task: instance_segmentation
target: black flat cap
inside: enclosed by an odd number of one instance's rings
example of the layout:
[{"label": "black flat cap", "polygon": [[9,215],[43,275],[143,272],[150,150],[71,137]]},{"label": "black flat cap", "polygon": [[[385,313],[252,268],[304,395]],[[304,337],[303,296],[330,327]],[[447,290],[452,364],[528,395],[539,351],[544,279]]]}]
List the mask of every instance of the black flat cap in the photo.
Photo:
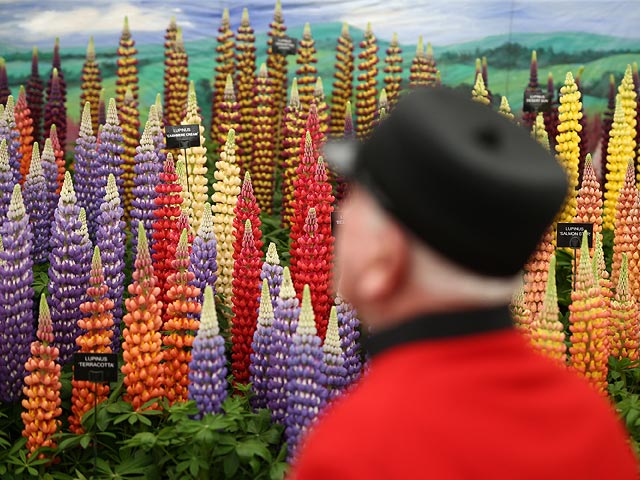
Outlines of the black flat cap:
[{"label": "black flat cap", "polygon": [[525,264],[545,230],[561,207],[568,190],[567,175],[556,159],[530,136],[529,132],[486,107],[445,88],[427,88],[413,91],[402,98],[388,117],[382,121],[367,140],[350,146],[344,143],[325,146],[325,158],[338,170],[369,190],[383,207],[417,237],[452,261],[474,272],[488,276],[502,277],[515,275]]}]

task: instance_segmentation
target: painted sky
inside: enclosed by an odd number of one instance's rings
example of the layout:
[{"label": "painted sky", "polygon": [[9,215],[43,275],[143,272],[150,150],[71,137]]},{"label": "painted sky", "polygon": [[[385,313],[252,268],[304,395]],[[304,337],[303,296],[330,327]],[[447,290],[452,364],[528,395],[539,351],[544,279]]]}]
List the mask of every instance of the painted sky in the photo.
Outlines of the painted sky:
[{"label": "painted sky", "polygon": [[[360,28],[371,22],[378,37],[389,39],[393,32],[398,32],[401,43],[414,43],[420,34],[436,45],[448,45],[512,32],[586,32],[640,39],[640,0],[509,0],[505,1],[489,0],[282,0],[286,25],[296,26],[308,21],[312,23],[343,21]],[[257,31],[267,31],[275,0],[250,0],[243,2],[228,0],[178,0],[171,2],[155,0],[24,0],[20,1],[0,0],[0,45],[25,47],[33,46],[49,47],[53,37],[60,35],[63,45],[85,45],[89,35],[95,35],[97,44],[112,45],[119,36],[124,16],[128,16],[137,44],[160,42],[171,16],[176,16],[187,40],[215,36],[222,9],[227,6],[231,12],[233,28],[237,27],[243,6],[249,9],[252,24]]]}]

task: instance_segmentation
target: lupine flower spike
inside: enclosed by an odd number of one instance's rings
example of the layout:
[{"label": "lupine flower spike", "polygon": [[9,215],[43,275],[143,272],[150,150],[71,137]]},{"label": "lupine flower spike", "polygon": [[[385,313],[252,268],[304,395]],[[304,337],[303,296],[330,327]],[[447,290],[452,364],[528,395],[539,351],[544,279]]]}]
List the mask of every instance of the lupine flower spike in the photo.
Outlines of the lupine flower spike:
[{"label": "lupine flower spike", "polygon": [[377,54],[378,48],[376,39],[369,23],[365,32],[364,39],[360,44],[361,52],[358,56],[360,60],[358,64],[358,69],[361,73],[357,77],[358,81],[356,99],[356,130],[358,138],[362,139],[368,137],[373,128],[376,110],[378,93],[377,89],[378,59]]},{"label": "lupine flower spike", "polygon": [[99,124],[99,109],[100,93],[102,89],[101,84],[102,80],[99,66],[96,60],[96,55],[93,37],[90,37],[87,49],[85,62],[82,69],[81,80],[81,89],[82,91],[80,101],[82,106],[89,101],[93,131],[97,132]]},{"label": "lupine flower spike", "polygon": [[345,358],[344,366],[346,370],[346,386],[351,385],[359,379],[362,373],[362,365],[361,354],[359,345],[360,331],[360,322],[354,307],[339,295],[337,295],[335,301],[337,313],[338,325],[342,351],[344,352]]},{"label": "lupine flower spike", "polygon": [[326,336],[323,346],[324,359],[323,364],[323,371],[326,379],[327,399],[329,401],[338,397],[342,392],[347,383],[347,372],[344,365],[345,359],[341,344],[341,340],[339,336],[339,331],[336,306],[332,306],[330,313]]},{"label": "lupine flower spike", "polygon": [[7,145],[7,141],[3,138],[0,142],[0,218],[4,218],[6,215],[15,183],[12,171],[9,162],[9,157]]},{"label": "lupine flower spike", "polygon": [[202,221],[192,245],[190,268],[194,275],[193,284],[200,289],[201,294],[198,299],[201,304],[203,301],[203,294],[206,286],[210,286],[215,295],[215,285],[217,277],[217,244],[215,235],[210,203],[206,202]]},{"label": "lupine flower spike", "polygon": [[38,49],[34,46],[32,53],[32,57],[31,74],[26,83],[26,94],[28,106],[30,110],[34,129],[33,134],[34,138],[34,142],[41,144],[43,140],[43,119],[44,97],[44,84],[42,79],[39,74],[38,61]]},{"label": "lupine flower spike", "polygon": [[232,79],[235,73],[234,35],[230,27],[229,11],[228,8],[224,8],[222,16],[221,24],[218,28],[217,44],[216,49],[217,56],[216,59],[215,76],[212,103],[212,119],[210,136],[212,140],[217,141],[221,146],[224,142],[229,128],[237,128],[237,125],[223,127],[222,123],[223,119],[220,114],[225,108],[227,101],[227,92],[228,82],[231,82],[232,88]]},{"label": "lupine flower spike", "polygon": [[209,413],[215,414],[221,413],[221,407],[227,395],[227,373],[224,340],[220,333],[215,306],[212,286],[207,286],[204,291],[204,300],[202,307],[200,326],[194,339],[189,366],[189,380],[188,395],[190,400],[194,400],[199,410],[196,420]]},{"label": "lupine flower spike", "polygon": [[92,130],[91,107],[88,101],[84,107],[79,135],[76,144],[74,157],[76,194],[77,194],[78,204],[86,210],[91,221],[90,227],[91,237],[95,238],[95,222],[101,201],[102,197],[101,185],[96,172],[98,168],[98,158],[97,141]]},{"label": "lupine flower spike", "polygon": [[260,276],[261,280],[267,280],[273,308],[276,308],[282,282],[283,268],[280,264],[280,262],[275,243],[271,242],[268,247],[265,261],[262,266],[262,270]]},{"label": "lupine flower spike", "polygon": [[611,303],[611,314],[609,326],[609,336],[611,340],[610,350],[609,354],[618,359],[627,358],[632,361],[638,361],[638,353],[640,329],[637,303],[631,294],[628,287],[628,269],[627,254],[623,255],[620,277],[614,298]]},{"label": "lupine flower spike", "polygon": [[313,93],[316,81],[317,73],[317,52],[309,23],[305,23],[301,40],[299,42],[296,62],[299,66],[296,71],[297,83],[302,115],[305,120],[310,105],[313,98]]},{"label": "lupine flower spike", "polygon": [[19,93],[14,112],[15,117],[16,127],[19,133],[21,160],[21,167],[20,172],[23,183],[29,171],[29,162],[31,161],[32,149],[34,139],[33,134],[34,128],[30,110],[28,104],[24,87],[20,86]]},{"label": "lupine flower spike", "polygon": [[254,408],[258,409],[267,407],[267,394],[269,390],[269,379],[267,374],[270,363],[273,350],[273,331],[274,313],[269,291],[268,281],[265,278],[262,283],[262,287],[260,299],[260,304],[257,321],[257,325],[251,346],[250,380],[252,385],[252,390],[254,394],[252,401]]},{"label": "lupine flower spike", "polygon": [[524,283],[522,283],[514,294],[510,306],[510,311],[516,327],[524,334],[528,336],[531,332],[532,315],[526,304],[524,288]]},{"label": "lupine flower spike", "polygon": [[51,223],[54,210],[49,207],[47,187],[42,166],[40,160],[38,144],[34,144],[32,151],[32,158],[30,162],[30,169],[23,188],[23,192],[26,210],[29,216],[29,221],[33,234],[33,250],[32,252],[34,263],[39,264],[44,263],[48,260]]},{"label": "lupine flower spike", "polygon": [[344,129],[343,120],[345,113],[347,103],[352,98],[353,90],[354,68],[354,46],[352,38],[349,32],[348,23],[343,23],[341,34],[337,41],[336,52],[335,70],[331,102],[331,112],[330,116],[331,120],[330,132],[332,136],[338,138],[343,136]]},{"label": "lupine flower spike", "polygon": [[243,171],[248,170],[251,159],[253,146],[253,138],[250,134],[254,104],[254,93],[256,62],[255,34],[249,20],[248,9],[244,8],[242,14],[241,22],[236,35],[236,75],[237,99],[240,111],[240,121],[236,132],[237,154],[238,163]]},{"label": "lupine flower spike", "polygon": [[385,72],[385,76],[384,81],[389,103],[389,108],[392,109],[397,102],[402,85],[402,74],[403,70],[402,65],[403,61],[402,54],[402,50],[399,45],[397,33],[394,33],[392,39],[386,52],[384,72]]},{"label": "lupine flower spike", "polygon": [[178,125],[184,118],[185,107],[187,103],[189,84],[188,56],[185,49],[182,32],[181,28],[177,28],[175,34],[175,41],[171,42],[169,50],[169,55],[165,57],[164,92],[164,121],[165,125]]},{"label": "lupine flower spike", "polygon": [[273,119],[275,126],[275,133],[272,141],[274,145],[274,154],[278,154],[279,147],[281,139],[282,113],[286,103],[287,89],[287,56],[274,52],[272,46],[274,40],[285,36],[287,28],[284,24],[281,2],[280,0],[276,0],[273,20],[269,25],[270,29],[268,33],[269,38],[267,41],[267,58],[266,63],[268,71],[268,76],[273,90],[272,99],[272,106],[275,114]]},{"label": "lupine flower spike", "polygon": [[[611,278],[613,283],[617,285],[622,259],[622,254],[632,255],[636,250],[640,233],[632,228],[637,225],[638,218],[631,215],[633,209],[636,203],[638,195],[635,182],[634,165],[632,161],[629,161],[627,167],[624,183],[618,196],[615,214],[615,223],[613,248],[612,273]],[[630,284],[634,285],[636,280],[632,276],[630,271]]]}]

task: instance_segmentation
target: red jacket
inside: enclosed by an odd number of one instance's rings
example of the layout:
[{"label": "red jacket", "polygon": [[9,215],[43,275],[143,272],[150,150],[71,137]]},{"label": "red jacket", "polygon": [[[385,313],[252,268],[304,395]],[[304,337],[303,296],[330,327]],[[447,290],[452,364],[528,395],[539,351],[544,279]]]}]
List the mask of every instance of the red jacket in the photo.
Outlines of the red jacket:
[{"label": "red jacket", "polygon": [[488,316],[481,312],[424,317],[393,331],[374,349],[369,371],[355,388],[329,408],[309,435],[292,470],[291,478],[300,480],[383,479],[485,479],[550,480],[593,479],[622,480],[639,478],[636,461],[627,442],[627,435],[607,399],[601,397],[581,378],[536,353],[521,334],[504,323],[509,311],[504,308],[489,313],[488,317],[504,318],[491,326],[476,328]]}]

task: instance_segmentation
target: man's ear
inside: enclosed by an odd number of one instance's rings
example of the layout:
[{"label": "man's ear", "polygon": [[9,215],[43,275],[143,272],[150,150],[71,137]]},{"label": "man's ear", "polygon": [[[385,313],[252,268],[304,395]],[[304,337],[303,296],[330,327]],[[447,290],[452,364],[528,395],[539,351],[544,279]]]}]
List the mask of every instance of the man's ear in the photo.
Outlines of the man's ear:
[{"label": "man's ear", "polygon": [[393,221],[388,221],[378,239],[374,240],[376,246],[366,265],[362,270],[360,279],[358,283],[359,297],[365,301],[380,301],[395,293],[400,286],[405,282],[408,269],[409,249],[409,239],[403,229]]}]

